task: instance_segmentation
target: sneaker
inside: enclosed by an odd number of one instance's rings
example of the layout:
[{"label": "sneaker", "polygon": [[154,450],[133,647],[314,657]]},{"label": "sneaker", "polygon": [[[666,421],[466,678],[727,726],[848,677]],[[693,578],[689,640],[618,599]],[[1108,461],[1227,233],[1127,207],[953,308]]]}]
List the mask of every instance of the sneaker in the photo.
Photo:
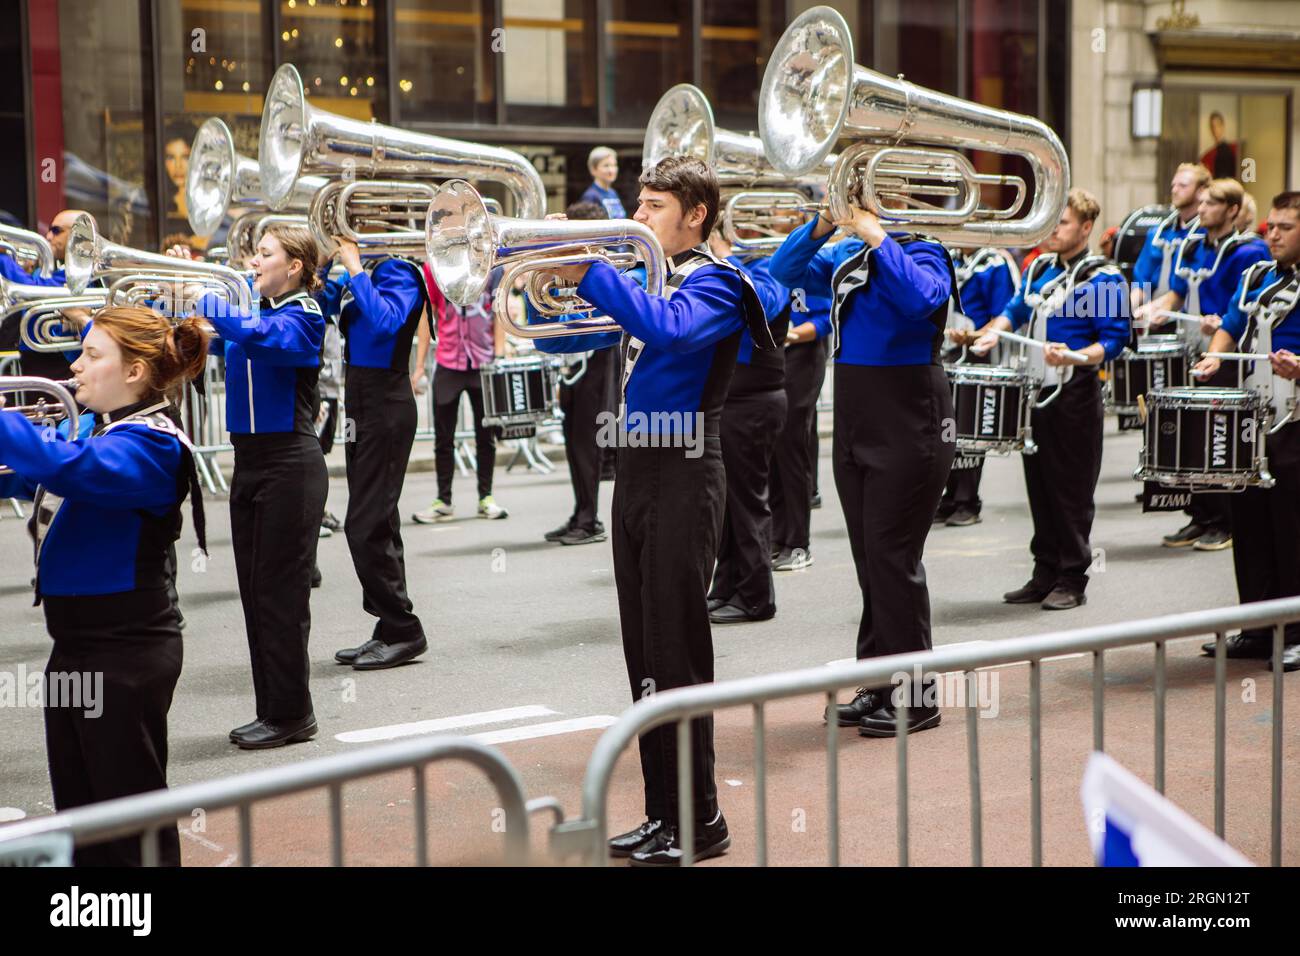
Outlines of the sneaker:
[{"label": "sneaker", "polygon": [[322,520],[322,526],[327,528],[332,532],[339,532],[342,528],[342,524],[340,520],[329,511],[325,510]]},{"label": "sneaker", "polygon": [[571,517],[566,523],[544,534],[544,540],[551,542],[556,542],[573,530],[574,526]]},{"label": "sneaker", "polygon": [[334,531],[324,524],[322,524],[319,529],[318,536],[320,539],[331,537]]},{"label": "sneaker", "polygon": [[1232,536],[1223,529],[1212,529],[1207,531],[1200,537],[1196,539],[1193,546],[1195,550],[1204,551],[1220,551],[1232,547]]},{"label": "sneaker", "polygon": [[445,502],[440,498],[436,498],[427,510],[413,514],[412,518],[417,523],[425,524],[450,521],[454,515],[454,507],[449,503]]},{"label": "sneaker", "polygon": [[495,503],[493,496],[489,495],[479,499],[477,513],[480,518],[491,519],[503,519],[508,517],[508,512]]},{"label": "sneaker", "polygon": [[772,571],[801,571],[811,566],[814,561],[809,550],[800,548],[792,549],[782,549],[781,554],[772,562]]},{"label": "sneaker", "polygon": [[822,508],[822,498],[819,493],[815,493],[810,500],[810,510],[816,510]]},{"label": "sneaker", "polygon": [[979,523],[983,520],[978,513],[964,508],[959,508],[944,522],[946,526],[955,527],[962,527],[971,526]]},{"label": "sneaker", "polygon": [[1191,546],[1209,530],[1193,520],[1172,535],[1165,535],[1162,540],[1163,547],[1178,548]]}]

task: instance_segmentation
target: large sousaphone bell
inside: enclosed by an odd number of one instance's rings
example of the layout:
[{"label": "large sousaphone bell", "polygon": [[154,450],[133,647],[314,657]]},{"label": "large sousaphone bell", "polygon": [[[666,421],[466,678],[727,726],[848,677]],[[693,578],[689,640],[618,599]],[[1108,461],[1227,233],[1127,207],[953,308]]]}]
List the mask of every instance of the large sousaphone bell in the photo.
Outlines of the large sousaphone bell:
[{"label": "large sousaphone bell", "polygon": [[[841,153],[827,186],[832,217],[848,215],[850,191],[859,179],[864,207],[886,220],[919,228],[939,240],[965,246],[1033,246],[1050,235],[1064,207],[1069,186],[1069,161],[1057,134],[1036,118],[986,106],[887,76],[854,63],[852,35],[843,17],[831,7],[818,6],[800,15],[784,32],[769,59],[760,92],[759,126],[766,157],[778,171],[793,176],[818,168],[842,137],[856,142]],[[1020,177],[977,173],[960,149],[982,150],[1024,157],[1031,169],[1034,187],[1030,207],[1022,212],[1027,186]],[[989,208],[981,202],[981,186],[1012,186],[1017,197],[1003,208]],[[935,204],[923,196],[951,197],[953,205]]]},{"label": "large sousaphone bell", "polygon": [[339,115],[313,107],[307,100],[299,73],[293,65],[285,64],[276,71],[266,95],[262,117],[259,157],[262,190],[272,208],[281,209],[293,192],[294,184],[304,175],[317,174],[349,180],[392,180],[461,178],[502,182],[514,197],[516,214],[523,218],[539,218],[545,213],[546,195],[541,178],[533,164],[516,151],[409,131]]}]

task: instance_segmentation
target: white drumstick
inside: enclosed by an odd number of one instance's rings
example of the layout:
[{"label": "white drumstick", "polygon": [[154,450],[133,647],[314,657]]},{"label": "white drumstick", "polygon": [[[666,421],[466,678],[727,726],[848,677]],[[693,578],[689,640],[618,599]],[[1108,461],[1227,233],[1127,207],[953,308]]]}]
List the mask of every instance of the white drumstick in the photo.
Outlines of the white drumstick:
[{"label": "white drumstick", "polygon": [[[1036,339],[999,329],[993,329],[995,333],[1002,338],[1022,344],[1033,346],[1045,350],[1047,343]],[[1075,361],[1085,363],[1089,362],[1088,356],[1080,352],[1071,350],[1064,350],[1061,354]]]},{"label": "white drumstick", "polygon": [[[1255,353],[1219,352],[1206,352],[1203,357],[1210,358],[1214,358],[1222,360],[1231,360],[1251,362],[1262,361],[1267,361],[1270,355]],[[1193,370],[1193,374],[1200,378],[1208,377],[1208,373]]]},{"label": "white drumstick", "polygon": [[1194,323],[1199,325],[1205,317],[1183,312],[1175,311],[1161,311],[1159,314],[1175,319]]}]

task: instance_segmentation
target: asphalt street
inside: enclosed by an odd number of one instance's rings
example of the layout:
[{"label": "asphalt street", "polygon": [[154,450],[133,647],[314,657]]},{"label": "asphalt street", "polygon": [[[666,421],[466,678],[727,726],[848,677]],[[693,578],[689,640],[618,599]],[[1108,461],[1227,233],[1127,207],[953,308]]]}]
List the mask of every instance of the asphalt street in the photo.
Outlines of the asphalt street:
[{"label": "asphalt street", "polygon": [[[473,478],[456,477],[456,521],[434,526],[414,525],[408,517],[434,497],[432,473],[409,473],[402,502],[409,588],[430,637],[431,650],[415,663],[394,670],[360,673],[333,663],[334,650],[363,642],[371,632],[342,533],[320,541],[319,564],[325,582],[312,599],[312,692],[321,733],[311,742],[264,752],[241,752],[226,740],[228,729],[253,718],[251,680],[224,500],[208,498],[209,559],[190,555],[195,543],[188,527],[181,540],[179,588],[186,617],[185,664],[170,715],[170,780],[173,786],[344,751],[414,730],[486,733],[519,760],[531,796],[548,775],[528,741],[572,737],[574,772],[600,731],[631,702],[623,667],[609,542],[570,548],[544,542],[541,535],[567,518],[572,501],[563,463],[550,475],[498,469],[494,495],[510,517],[492,522],[475,518]],[[1133,499],[1139,435],[1118,432],[1108,420],[1093,542],[1097,557],[1085,607],[1063,613],[1002,604],[999,595],[1028,579],[1030,524],[1019,457],[991,458],[984,473],[984,521],[975,527],[934,529],[926,553],[936,644],[985,641],[1236,603],[1231,554],[1162,549],[1159,537],[1181,525],[1181,515],[1143,515]],[[719,680],[824,664],[852,656],[860,605],[848,543],[830,473],[829,440],[823,440],[820,467],[823,508],[813,512],[813,567],[777,576],[778,612],[774,621],[713,629]],[[0,526],[0,602],[0,670],[42,669],[49,650],[41,613],[30,600],[30,545],[23,525],[6,510]],[[7,818],[51,812],[40,710],[19,705],[0,715],[0,807]],[[347,493],[343,479],[332,479],[328,507],[342,517]],[[601,516],[607,520],[612,484],[601,485]]]}]

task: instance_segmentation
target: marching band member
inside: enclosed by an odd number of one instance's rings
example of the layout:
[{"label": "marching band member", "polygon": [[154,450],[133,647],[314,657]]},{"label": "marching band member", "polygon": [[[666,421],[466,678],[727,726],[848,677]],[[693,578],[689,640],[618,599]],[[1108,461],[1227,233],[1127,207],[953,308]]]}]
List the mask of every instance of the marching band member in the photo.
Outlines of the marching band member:
[{"label": "marching band member", "polygon": [[787,414],[784,383],[784,343],[789,327],[789,292],[770,275],[770,256],[743,257],[732,255],[731,246],[715,228],[709,240],[710,251],[743,271],[757,292],[769,322],[770,333],[777,349],[757,350],[748,329],[742,331],[736,365],[722,413],[721,437],[726,486],[726,501],[715,572],[708,596],[711,623],[726,624],[768,620],[776,614],[772,564],[773,526],[768,494],[772,457]]},{"label": "marching band member", "polygon": [[[315,429],[320,358],[325,322],[312,293],[319,287],[317,243],[305,227],[279,223],[268,226],[249,265],[260,306],[249,316],[213,293],[198,300],[196,311],[209,320],[223,340],[226,374],[226,422],[234,450],[234,470],[229,502],[233,548],[251,658],[257,718],[230,731],[230,739],[242,749],[264,749],[309,739],[317,729],[309,687],[310,590],[320,528],[328,486],[327,469]],[[173,246],[168,253],[190,259],[189,247]]]},{"label": "marching band member", "polygon": [[347,272],[341,306],[340,325],[345,343],[345,409],[355,437],[345,445],[349,499],[343,527],[363,594],[363,609],[377,619],[370,639],[359,646],[336,651],[335,660],[361,670],[381,669],[403,664],[428,650],[424,629],[408,595],[398,505],[417,425],[417,410],[408,374],[412,340],[428,302],[422,274],[414,263],[400,258],[383,258],[363,267],[357,244],[336,236],[337,256]]},{"label": "marching band member", "polygon": [[[626,329],[622,414],[612,518],[614,567],[628,677],[634,699],[657,691],[714,680],[713,652],[706,596],[716,557],[724,506],[725,479],[719,435],[722,410],[743,330],[747,327],[759,348],[775,348],[757,294],[739,269],[709,252],[705,243],[719,212],[719,188],[714,170],[698,160],[672,156],[643,171],[636,220],[652,228],[672,266],[665,298],[647,294],[636,281],[601,262],[556,270],[561,277],[577,284],[577,294]],[[664,725],[639,738],[647,820],[633,830],[610,839],[610,852],[637,865],[678,865],[681,856],[678,818],[676,728]],[[714,857],[729,848],[730,837],[717,800],[711,715],[690,721],[695,858]]]},{"label": "marching band member", "polygon": [[[0,412],[0,457],[16,474],[1,479],[7,495],[20,483],[37,503],[29,526],[36,544],[36,602],[42,605],[53,646],[45,672],[47,687],[66,686],[69,679],[102,681],[102,688],[82,693],[86,708],[47,696],[45,703],[46,742],[55,809],[60,810],[167,788],[167,717],[183,660],[178,610],[167,594],[166,553],[180,534],[182,501],[190,494],[198,545],[205,548],[202,504],[190,446],[168,397],[174,386],[200,374],[206,359],[207,333],[192,318],[175,326],[148,308],[116,307],[100,311],[85,334],[82,353],[71,367],[77,379],[76,399],[98,418],[91,438],[55,436],[18,414]],[[140,866],[140,841],[133,836],[75,849],[77,866]],[[179,834],[175,824],[158,829],[159,863],[180,866]]]},{"label": "marching band member", "polygon": [[[954,455],[954,445],[943,438],[944,422],[953,417],[950,387],[938,359],[950,299],[956,297],[952,263],[946,250],[934,241],[902,232],[887,233],[876,216],[864,209],[861,194],[853,195],[850,217],[833,223],[820,215],[790,235],[771,260],[771,275],[792,290],[833,290],[832,320],[836,327],[833,464],[836,487],[844,513],[863,602],[856,647],[858,659],[931,648],[930,608],[922,552]],[[897,733],[896,702],[887,688],[860,688],[852,703],[836,708],[840,726],[857,726],[863,736],[893,736]],[[917,703],[908,710],[907,734],[938,725],[939,708]],[[823,249],[836,227],[852,237]]]},{"label": "marching band member", "polygon": [[[990,329],[1012,330],[1029,323],[1029,336],[1046,341],[1045,362],[1063,376],[1073,366],[1058,397],[1044,408],[1034,408],[1031,424],[1039,452],[1022,458],[1034,532],[1030,546],[1034,573],[1027,584],[1002,596],[1007,603],[1040,603],[1045,610],[1071,609],[1086,603],[1087,573],[1093,559],[1089,538],[1095,511],[1094,495],[1102,457],[1103,408],[1097,368],[1120,353],[1129,339],[1128,295],[1121,272],[1101,256],[1088,256],[1089,237],[1101,209],[1093,196],[1081,188],[1070,189],[1066,206],[1042,254],[1025,271],[1016,295],[999,316],[982,328],[973,349],[987,352],[998,340]],[[1032,294],[1047,297],[1041,307],[1033,308],[1026,299]],[[1085,354],[1083,363],[1063,354],[1067,349]]]},{"label": "marching band member", "polygon": [[[959,318],[969,322],[971,328],[982,328],[990,319],[1000,314],[1015,293],[1014,264],[1003,250],[996,249],[955,248],[952,252],[962,310]],[[961,527],[979,523],[982,505],[979,490],[984,462],[984,455],[956,456],[934,521],[948,526]],[[992,356],[967,352],[966,361],[978,364],[987,364]]]},{"label": "marching band member", "polygon": [[1134,279],[1130,289],[1130,302],[1133,309],[1167,291],[1172,274],[1173,261],[1179,242],[1186,237],[1193,227],[1198,205],[1198,192],[1211,182],[1212,175],[1204,165],[1193,163],[1182,163],[1176,170],[1170,184],[1170,203],[1174,208],[1172,213],[1155,228],[1147,232],[1144,243],[1134,267]]},{"label": "marching band member", "polygon": [[[1244,200],[1244,188],[1234,179],[1215,179],[1200,191],[1198,205],[1199,230],[1186,237],[1180,246],[1168,292],[1138,309],[1134,318],[1147,321],[1153,330],[1169,323],[1166,310],[1182,310],[1202,316],[1199,331],[1181,337],[1194,341],[1198,354],[1220,326],[1245,271],[1251,264],[1272,259],[1267,244],[1253,234],[1237,232],[1235,224]],[[1196,493],[1186,511],[1191,520],[1177,532],[1163,537],[1162,545],[1172,548],[1192,546],[1197,550],[1216,551],[1231,547],[1230,520],[1230,493]],[[1236,367],[1221,368],[1209,379],[1192,378],[1196,385],[1234,388],[1241,387]],[[1188,332],[1187,326],[1180,326],[1179,334]]]},{"label": "marching band member", "polygon": [[776,572],[804,570],[813,563],[810,546],[811,512],[816,495],[818,458],[817,405],[825,378],[832,329],[830,315],[832,302],[828,287],[823,290],[806,290],[790,297],[791,325],[787,332],[784,351],[784,382],[787,405],[786,419],[774,450],[769,493],[773,522],[772,570]]},{"label": "marching band member", "polygon": [[[1240,602],[1245,603],[1300,595],[1300,427],[1294,420],[1267,437],[1268,465],[1276,483],[1270,490],[1252,486],[1230,497],[1235,573]],[[1289,191],[1275,196],[1267,221],[1267,243],[1274,262],[1256,264],[1247,270],[1212,340],[1209,351],[1235,351],[1239,340],[1252,341],[1258,330],[1258,319],[1249,320],[1246,303],[1269,308],[1275,317],[1271,330],[1270,372],[1292,382],[1300,380],[1300,246],[1300,191]],[[1270,627],[1228,636],[1227,657],[1265,659],[1271,658],[1272,633]],[[1286,624],[1282,665],[1285,672],[1300,669],[1300,622]],[[1194,369],[1199,376],[1209,378],[1220,370],[1220,359],[1206,357]],[[1216,653],[1213,641],[1202,648],[1209,657]]]}]

